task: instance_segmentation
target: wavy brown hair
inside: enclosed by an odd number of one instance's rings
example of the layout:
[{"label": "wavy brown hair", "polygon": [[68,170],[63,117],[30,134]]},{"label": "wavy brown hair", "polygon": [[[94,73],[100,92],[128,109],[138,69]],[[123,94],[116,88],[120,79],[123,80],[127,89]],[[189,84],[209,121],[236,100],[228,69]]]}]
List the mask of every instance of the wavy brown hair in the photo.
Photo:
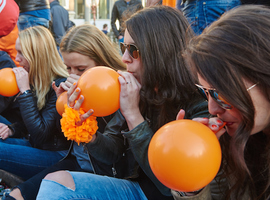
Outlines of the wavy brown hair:
[{"label": "wavy brown hair", "polygon": [[261,132],[254,135],[250,136],[254,123],[255,110],[252,100],[245,87],[243,79],[247,80],[253,83],[260,83],[255,87],[258,87],[269,101],[270,101],[270,30],[270,9],[262,6],[241,6],[226,13],[219,20],[215,22],[200,35],[192,39],[187,49],[185,56],[195,75],[199,74],[202,77],[213,87],[232,105],[241,112],[242,122],[235,133],[231,138],[228,134],[224,134],[220,139],[223,155],[223,168],[225,175],[229,182],[229,189],[226,195],[227,199],[243,199],[243,195],[248,192],[249,199],[270,199],[270,193],[269,187],[270,183],[269,175],[270,171],[270,157],[269,138],[267,134]]},{"label": "wavy brown hair", "polygon": [[155,6],[153,7],[149,7],[139,11],[133,15],[125,22],[125,26],[139,50],[140,58],[143,66],[142,85],[140,93],[141,100],[140,103],[140,108],[143,115],[147,117],[153,122],[152,127],[154,131],[156,130],[166,123],[175,119],[179,108],[188,109],[188,106],[196,101],[201,101],[201,97],[197,95],[191,74],[190,74],[187,66],[184,61],[182,54],[186,47],[186,43],[193,35],[192,29],[188,29],[189,25],[186,19],[179,10],[165,6]]}]

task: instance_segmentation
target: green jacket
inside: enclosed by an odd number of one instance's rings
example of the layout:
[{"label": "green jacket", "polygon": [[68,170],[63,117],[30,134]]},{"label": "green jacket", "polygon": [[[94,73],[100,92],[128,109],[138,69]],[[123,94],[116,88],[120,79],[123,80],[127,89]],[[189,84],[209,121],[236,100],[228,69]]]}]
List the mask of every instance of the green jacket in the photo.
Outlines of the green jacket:
[{"label": "green jacket", "polygon": [[[123,178],[127,178],[131,180],[138,181],[141,187],[148,199],[165,199],[168,197],[172,199],[171,190],[162,184],[154,175],[150,167],[148,160],[148,147],[151,139],[154,134],[149,125],[147,120],[146,120],[130,131],[126,131],[122,130],[122,127],[125,123],[125,119],[119,110],[114,117],[107,125],[103,134],[96,133],[98,134],[94,142],[86,145],[91,155],[100,161],[109,164],[114,164],[115,166],[116,173],[122,173],[117,177]],[[186,114],[186,118],[205,117],[209,116],[206,101],[199,101],[194,105],[190,105],[185,108]],[[154,186],[160,194],[158,197],[154,194],[147,191],[153,191]],[[143,184],[147,181],[152,184]],[[141,178],[144,173],[146,178]]]}]

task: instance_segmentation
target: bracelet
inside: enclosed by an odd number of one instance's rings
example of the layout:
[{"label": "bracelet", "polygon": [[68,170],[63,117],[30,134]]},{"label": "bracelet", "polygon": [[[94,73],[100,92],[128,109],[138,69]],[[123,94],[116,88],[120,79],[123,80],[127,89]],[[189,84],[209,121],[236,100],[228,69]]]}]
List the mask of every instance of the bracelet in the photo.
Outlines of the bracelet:
[{"label": "bracelet", "polygon": [[190,196],[197,195],[202,189],[199,190],[190,192],[186,192],[176,191],[180,196],[181,197]]},{"label": "bracelet", "polygon": [[30,89],[25,91],[21,94],[24,95],[25,93],[25,95],[33,92],[31,91]]}]

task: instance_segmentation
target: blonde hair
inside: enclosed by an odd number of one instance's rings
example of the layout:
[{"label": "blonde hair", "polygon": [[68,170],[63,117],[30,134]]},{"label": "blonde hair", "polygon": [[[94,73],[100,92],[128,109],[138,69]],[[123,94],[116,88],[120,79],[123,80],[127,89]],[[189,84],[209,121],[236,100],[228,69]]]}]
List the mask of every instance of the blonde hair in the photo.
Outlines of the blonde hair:
[{"label": "blonde hair", "polygon": [[57,50],[56,45],[54,39],[49,30],[44,27],[40,26],[34,26],[36,27],[31,27],[24,30],[19,33],[19,37],[21,45],[21,50],[23,55],[28,62],[30,67],[29,74],[29,81],[30,85],[34,88],[37,99],[37,106],[40,111],[45,105],[46,99],[45,97],[49,91],[51,86],[52,81],[59,77],[68,77],[68,73],[64,64]]},{"label": "blonde hair", "polygon": [[65,52],[69,53],[74,52],[87,56],[93,60],[97,66],[105,66],[110,67],[116,70],[125,70],[127,66],[123,63],[119,52],[106,35],[96,27],[92,25],[81,25],[71,29],[64,37],[61,42],[60,47],[61,52]]}]

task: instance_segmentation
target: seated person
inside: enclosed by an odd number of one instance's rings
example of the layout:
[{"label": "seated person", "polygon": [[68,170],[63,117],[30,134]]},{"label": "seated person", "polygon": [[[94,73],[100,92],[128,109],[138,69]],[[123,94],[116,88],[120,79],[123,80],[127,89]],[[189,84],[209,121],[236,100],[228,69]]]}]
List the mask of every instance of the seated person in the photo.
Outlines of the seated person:
[{"label": "seated person", "polygon": [[56,95],[51,85],[54,80],[58,86],[62,81],[65,81],[68,74],[66,67],[62,61],[58,53],[52,36],[48,29],[41,26],[36,26],[20,32],[19,36],[16,42],[16,49],[18,53],[16,59],[22,67],[17,67],[13,68],[18,86],[20,92],[13,97],[1,112],[2,116],[12,124],[7,125],[0,122],[0,169],[10,172],[26,180],[49,166],[53,165],[65,156],[70,143],[64,136],[61,130],[60,123],[60,117],[56,110]]},{"label": "seated person", "polygon": [[[118,50],[113,45],[111,41],[96,27],[92,25],[82,25],[73,28],[64,36],[60,45],[60,48],[63,59],[69,73],[70,74],[66,81],[61,83],[58,87],[53,82],[53,87],[58,96],[63,92],[67,90],[72,86],[74,82],[77,82],[79,78],[86,70],[96,66],[106,66],[118,70],[126,70],[126,65],[122,61]],[[42,180],[48,173],[60,170],[82,171],[101,174],[118,177],[121,176],[121,170],[116,169],[115,165],[110,165],[100,161],[91,155],[91,152],[86,149],[84,144],[79,145],[75,142],[72,142],[69,149],[67,156],[59,162],[36,175],[16,187],[10,194],[18,199],[22,198],[30,200],[31,199],[36,199],[39,187]],[[99,127],[97,132],[103,133],[106,126],[112,117],[113,116],[101,117],[97,117],[98,127]],[[127,126],[124,123],[123,129]]]}]

